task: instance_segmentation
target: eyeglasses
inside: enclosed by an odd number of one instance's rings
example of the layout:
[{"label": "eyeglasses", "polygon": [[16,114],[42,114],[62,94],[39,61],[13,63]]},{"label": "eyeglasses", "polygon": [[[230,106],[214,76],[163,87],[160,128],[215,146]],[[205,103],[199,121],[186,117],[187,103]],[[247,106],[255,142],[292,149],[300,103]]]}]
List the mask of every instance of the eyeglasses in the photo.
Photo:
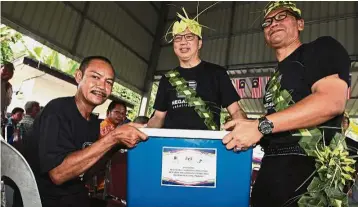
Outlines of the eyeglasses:
[{"label": "eyeglasses", "polygon": [[264,19],[263,23],[261,25],[262,29],[269,27],[273,22],[274,18],[277,21],[281,21],[285,19],[286,19],[288,14],[296,18],[298,18],[298,16],[292,12],[289,11],[289,10],[286,10],[282,11],[276,14],[275,16]]},{"label": "eyeglasses", "polygon": [[190,41],[194,40],[196,35],[195,35],[191,33],[187,33],[189,34],[180,35],[176,35],[174,36],[174,40],[172,41],[177,42],[181,42],[183,38],[184,37],[186,41]]}]

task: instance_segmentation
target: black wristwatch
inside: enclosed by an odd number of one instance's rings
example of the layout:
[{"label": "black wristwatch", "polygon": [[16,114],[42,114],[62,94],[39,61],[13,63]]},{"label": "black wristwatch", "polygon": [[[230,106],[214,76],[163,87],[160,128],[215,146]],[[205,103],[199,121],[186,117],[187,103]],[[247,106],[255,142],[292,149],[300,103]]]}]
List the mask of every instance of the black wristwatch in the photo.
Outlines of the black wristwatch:
[{"label": "black wristwatch", "polygon": [[271,123],[270,119],[269,121],[265,116],[258,119],[259,120],[258,129],[263,135],[267,135],[272,133],[274,126],[272,121]]}]

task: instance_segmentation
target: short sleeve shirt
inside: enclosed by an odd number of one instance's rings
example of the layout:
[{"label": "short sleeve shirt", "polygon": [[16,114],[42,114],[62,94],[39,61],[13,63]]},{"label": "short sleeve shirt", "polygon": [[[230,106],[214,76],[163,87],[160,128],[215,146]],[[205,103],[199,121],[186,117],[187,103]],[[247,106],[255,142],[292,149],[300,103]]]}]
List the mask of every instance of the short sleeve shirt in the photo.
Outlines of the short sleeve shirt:
[{"label": "short sleeve shirt", "polygon": [[[312,94],[311,89],[316,82],[325,77],[336,74],[349,85],[349,79],[350,59],[346,50],[337,40],[327,36],[328,37],[321,37],[312,42],[302,45],[286,58],[282,61],[278,63],[277,71],[279,72],[279,81],[277,86],[282,90],[287,90],[290,94],[294,103],[296,103],[300,101],[311,94]],[[293,137],[290,132],[283,132],[266,136],[261,140],[261,145],[266,146],[266,145],[287,144],[297,143],[301,137]],[[341,114],[324,123],[320,126],[337,127],[339,130],[325,130],[326,137],[332,137],[335,132],[340,131],[342,116]],[[264,105],[269,115],[276,112],[272,99],[278,98],[268,92],[267,88],[271,81],[269,81],[266,87],[266,93],[263,100]]]},{"label": "short sleeve shirt", "polygon": [[[198,97],[202,98],[213,114],[215,123],[220,127],[220,116],[221,108],[225,108],[235,102],[239,101],[240,99],[225,69],[223,67],[207,62],[203,61],[195,67],[189,69],[178,67],[175,69],[180,73],[180,77],[184,78],[188,83],[189,87],[196,91]],[[170,84],[167,77],[163,76],[160,81],[158,90],[154,106],[154,109],[160,111],[167,112],[164,123],[164,128],[187,129],[199,129],[206,130],[208,129],[204,122],[204,119],[200,117],[194,109],[194,107],[190,107],[183,96],[177,93],[176,89]]]},{"label": "short sleeve shirt", "polygon": [[89,121],[84,118],[80,113],[75,102],[74,97],[67,97],[51,100],[42,111],[35,119],[32,129],[24,140],[26,141],[25,146],[25,156],[29,163],[35,175],[42,200],[43,199],[51,198],[56,199],[85,192],[85,188],[83,183],[79,177],[66,182],[60,185],[55,185],[50,178],[48,172],[61,164],[68,155],[74,152],[82,149],[96,141],[99,137],[100,123],[96,116],[92,115]]}]

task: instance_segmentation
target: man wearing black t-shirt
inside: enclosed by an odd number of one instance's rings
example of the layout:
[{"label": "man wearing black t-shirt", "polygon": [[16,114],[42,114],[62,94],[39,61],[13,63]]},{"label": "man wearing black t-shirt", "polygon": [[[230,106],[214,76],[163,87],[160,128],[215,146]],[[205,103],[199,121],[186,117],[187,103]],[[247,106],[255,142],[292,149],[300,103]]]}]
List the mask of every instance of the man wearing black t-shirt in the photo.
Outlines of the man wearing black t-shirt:
[{"label": "man wearing black t-shirt", "polygon": [[[311,157],[306,156],[305,152],[298,144],[300,137],[291,135],[290,131],[317,126],[324,130],[325,139],[331,139],[336,132],[340,132],[340,127],[345,107],[350,65],[350,60],[347,52],[340,43],[331,37],[321,37],[310,43],[302,44],[299,38],[299,34],[304,28],[304,21],[301,16],[301,12],[294,3],[281,1],[270,3],[265,9],[264,21],[262,25],[266,43],[275,50],[278,63],[277,71],[266,86],[266,93],[264,97],[264,105],[268,112],[266,116],[256,120],[240,120],[240,124],[236,124],[238,120],[229,121],[224,128],[235,127],[233,132],[224,137],[223,142],[228,149],[238,150],[249,147],[259,142],[265,153],[258,176],[252,191],[252,207],[281,206],[297,206],[297,201],[307,190],[310,180],[306,181],[315,170],[315,160]],[[284,108],[276,101],[287,101],[278,96],[283,91],[287,92],[293,100]]]},{"label": "man wearing black t-shirt", "polygon": [[[227,108],[230,115],[234,118],[246,118],[245,114],[237,103],[240,99],[227,74],[225,69],[217,65],[207,62],[201,60],[199,56],[199,51],[202,47],[201,26],[194,20],[180,22],[176,22],[173,27],[173,43],[174,51],[179,61],[179,66],[174,70],[179,73],[179,77],[183,78],[187,83],[189,88],[196,92],[196,97],[200,97],[209,109],[213,116],[212,120],[216,126],[220,126],[220,113],[222,107]],[[154,106],[155,111],[154,116],[148,121],[148,127],[157,128],[194,129],[208,129],[205,119],[200,116],[188,102],[182,94],[170,83],[169,78],[163,75],[160,82]],[[181,27],[177,26],[181,23]]]},{"label": "man wearing black t-shirt", "polygon": [[104,103],[111,93],[114,80],[114,70],[112,65],[108,59],[100,56],[92,56],[84,59],[81,64],[79,69],[75,74],[75,79],[78,84],[78,88],[74,97],[57,98],[49,102],[34,121],[33,128],[26,139],[25,146],[25,156],[33,171],[37,182],[43,207],[50,207],[89,206],[89,200],[87,191],[81,178],[83,174],[87,171],[114,146],[120,143],[125,145],[130,148],[135,146],[138,142],[148,137],[132,126],[124,125],[114,130],[99,140],[100,124],[98,118],[91,113],[95,107]]}]

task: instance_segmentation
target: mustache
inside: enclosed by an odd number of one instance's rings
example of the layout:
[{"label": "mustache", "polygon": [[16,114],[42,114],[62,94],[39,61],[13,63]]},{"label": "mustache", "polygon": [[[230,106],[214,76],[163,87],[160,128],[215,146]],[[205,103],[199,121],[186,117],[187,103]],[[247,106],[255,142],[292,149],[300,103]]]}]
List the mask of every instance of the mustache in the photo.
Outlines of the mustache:
[{"label": "mustache", "polygon": [[94,90],[89,91],[92,93],[96,93],[99,94],[105,98],[106,96],[107,98],[107,95],[104,91],[96,89]]}]

